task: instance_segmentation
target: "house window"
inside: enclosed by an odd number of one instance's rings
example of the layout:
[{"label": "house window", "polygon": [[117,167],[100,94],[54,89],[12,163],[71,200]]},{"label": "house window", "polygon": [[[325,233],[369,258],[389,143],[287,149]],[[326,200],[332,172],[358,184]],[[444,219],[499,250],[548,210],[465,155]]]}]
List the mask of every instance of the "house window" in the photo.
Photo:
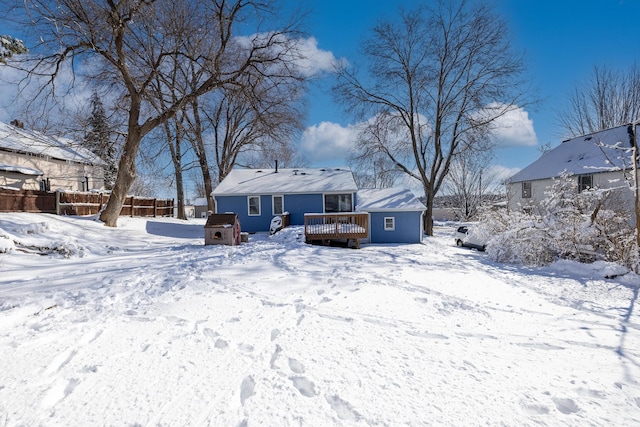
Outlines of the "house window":
[{"label": "house window", "polygon": [[284,212],[283,200],[283,196],[282,195],[278,195],[278,196],[275,195],[272,197],[273,215],[282,215]]},{"label": "house window", "polygon": [[325,200],[324,207],[326,213],[345,212],[352,212],[352,194],[333,194],[329,195],[325,195]]},{"label": "house window", "polygon": [[248,215],[251,216],[257,216],[261,215],[260,196],[249,196],[248,199]]},{"label": "house window", "polygon": [[395,229],[395,217],[384,217],[384,230],[387,231],[394,231]]},{"label": "house window", "polygon": [[580,192],[593,188],[593,176],[591,175],[579,175],[578,178],[578,191]]},{"label": "house window", "polygon": [[531,188],[531,182],[529,181],[527,182],[522,182],[522,198],[531,198],[531,193],[532,195]]}]

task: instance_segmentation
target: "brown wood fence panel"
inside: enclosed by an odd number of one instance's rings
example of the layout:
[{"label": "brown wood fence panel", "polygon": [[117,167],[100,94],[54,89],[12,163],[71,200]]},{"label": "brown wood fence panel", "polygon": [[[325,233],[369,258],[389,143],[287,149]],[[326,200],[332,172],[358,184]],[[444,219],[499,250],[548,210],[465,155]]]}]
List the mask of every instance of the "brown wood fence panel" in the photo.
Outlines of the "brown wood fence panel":
[{"label": "brown wood fence panel", "polygon": [[[25,190],[19,191],[0,189],[0,212],[56,213],[60,215],[96,215],[108,201],[110,195],[101,193],[67,192],[52,192]],[[139,198],[130,196],[125,199],[120,215],[145,217],[150,216],[167,216],[172,217],[174,212],[174,199]]]},{"label": "brown wood fence panel", "polygon": [[64,192],[57,192],[58,202],[58,214],[63,215],[92,215],[97,214],[108,201],[109,195],[101,193]]},{"label": "brown wood fence panel", "polygon": [[56,194],[45,191],[29,190],[16,191],[14,190],[0,189],[0,212],[18,212],[41,213],[56,213]]}]

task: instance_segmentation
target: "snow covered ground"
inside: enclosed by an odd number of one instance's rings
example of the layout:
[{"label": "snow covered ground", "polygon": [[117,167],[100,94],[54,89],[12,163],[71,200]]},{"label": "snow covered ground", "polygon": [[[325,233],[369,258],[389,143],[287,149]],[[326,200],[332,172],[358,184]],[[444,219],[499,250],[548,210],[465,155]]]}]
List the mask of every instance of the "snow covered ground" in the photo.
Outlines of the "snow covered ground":
[{"label": "snow covered ground", "polygon": [[640,321],[637,311],[638,275],[604,278],[620,272],[610,266],[557,263],[548,268],[531,269],[491,262],[484,253],[454,246],[454,226],[437,227],[435,237],[414,245],[364,245],[360,250],[305,245],[296,226],[272,236],[256,234],[239,247],[203,246],[203,220],[121,218],[115,230],[89,218],[31,214],[0,214],[0,425],[164,425],[267,426],[390,425],[632,426],[640,423]]}]

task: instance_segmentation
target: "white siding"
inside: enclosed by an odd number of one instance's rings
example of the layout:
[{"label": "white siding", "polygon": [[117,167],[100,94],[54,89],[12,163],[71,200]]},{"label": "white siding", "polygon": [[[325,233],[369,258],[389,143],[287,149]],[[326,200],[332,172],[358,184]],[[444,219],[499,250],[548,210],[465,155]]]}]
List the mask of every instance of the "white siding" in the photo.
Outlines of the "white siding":
[{"label": "white siding", "polygon": [[[516,210],[532,205],[536,205],[546,198],[545,193],[553,183],[554,179],[541,179],[531,181],[531,198],[522,198],[522,182],[514,182],[507,185],[508,208]],[[617,188],[621,189],[620,195],[629,202],[633,202],[633,193],[628,182],[629,175],[625,176],[620,170],[613,172],[601,172],[592,174],[594,186],[602,189]],[[574,175],[571,179],[578,180],[578,176]]]},{"label": "white siding", "polygon": [[[44,174],[36,179],[29,179],[24,181],[23,189],[39,189],[39,181],[49,179],[51,191],[59,190],[79,191],[86,190],[85,179],[88,178],[89,184],[89,190],[96,190],[104,188],[104,172],[102,166],[97,166],[43,157],[43,156],[23,154],[12,152],[0,151],[0,164],[12,165],[26,167],[42,171]],[[6,177],[5,180],[10,179],[8,174],[1,174]]]}]

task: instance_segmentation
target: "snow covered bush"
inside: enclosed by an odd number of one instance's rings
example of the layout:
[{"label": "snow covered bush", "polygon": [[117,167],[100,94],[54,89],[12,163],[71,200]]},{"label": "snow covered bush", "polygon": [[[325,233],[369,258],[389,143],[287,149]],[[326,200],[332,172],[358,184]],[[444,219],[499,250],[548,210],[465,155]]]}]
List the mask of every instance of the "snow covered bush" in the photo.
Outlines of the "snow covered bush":
[{"label": "snow covered bush", "polygon": [[546,197],[540,204],[530,211],[482,210],[479,227],[483,229],[485,234],[493,236],[487,243],[487,253],[493,260],[536,266],[546,265],[558,259],[565,259],[583,262],[592,262],[599,260],[615,262],[634,270],[638,264],[634,238],[633,222],[629,211],[618,197],[619,193],[611,190],[591,189],[578,190],[576,178],[565,175],[555,180],[551,187],[545,193]]},{"label": "snow covered bush", "polygon": [[484,229],[484,234],[494,236],[488,240],[486,252],[490,258],[500,262],[508,262],[535,266],[546,265],[554,259],[554,254],[549,235],[545,229],[539,217],[521,212],[509,212],[505,210],[482,210],[481,219],[477,228]]}]

